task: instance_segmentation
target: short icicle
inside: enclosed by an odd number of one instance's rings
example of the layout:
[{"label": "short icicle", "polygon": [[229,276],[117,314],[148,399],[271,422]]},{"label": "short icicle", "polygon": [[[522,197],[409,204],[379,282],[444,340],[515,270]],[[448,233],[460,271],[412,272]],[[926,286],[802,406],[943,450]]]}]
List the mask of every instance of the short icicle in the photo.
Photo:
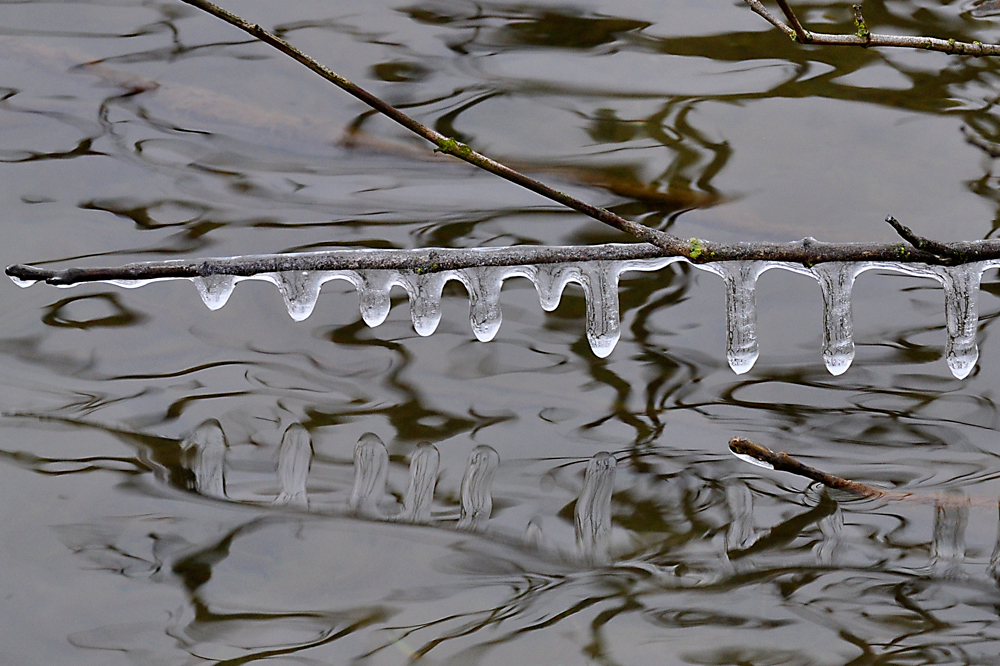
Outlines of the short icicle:
[{"label": "short icicle", "polygon": [[440,453],[435,446],[427,442],[418,444],[410,460],[409,473],[409,484],[404,496],[403,509],[398,519],[406,522],[419,523],[427,523],[430,519],[434,493],[440,462]]},{"label": "short icicle", "polygon": [[832,375],[838,376],[847,371],[853,361],[855,353],[851,300],[853,284],[857,276],[864,268],[863,264],[843,262],[830,262],[816,265],[810,270],[819,282],[824,303],[823,320],[823,355],[825,366]]},{"label": "short icicle", "polygon": [[473,333],[480,342],[489,342],[495,337],[502,323],[502,314],[500,304],[500,295],[503,281],[514,272],[510,267],[483,266],[461,270],[458,274],[469,295],[470,309],[470,321]]},{"label": "short icicle", "polygon": [[235,276],[223,274],[215,274],[208,276],[193,278],[192,281],[196,287],[203,302],[212,311],[220,309],[228,302],[237,281]]},{"label": "short icicle", "polygon": [[277,505],[290,505],[304,508],[308,506],[306,483],[313,456],[312,442],[308,431],[300,424],[294,423],[285,430],[278,453],[277,472],[279,484],[279,494],[273,502]]},{"label": "short icicle", "polygon": [[381,519],[385,517],[379,505],[385,496],[389,462],[388,455],[385,445],[377,435],[369,432],[362,435],[355,446],[354,455],[354,481],[349,503],[351,509],[363,517]]},{"label": "short icicle", "polygon": [[575,273],[568,264],[542,264],[537,266],[532,281],[537,291],[542,309],[548,312],[554,311],[560,303],[562,294],[566,286]]},{"label": "short icicle", "polygon": [[443,288],[446,281],[454,277],[454,273],[450,271],[427,273],[417,273],[413,271],[400,271],[401,282],[407,291],[409,297],[412,323],[417,334],[423,337],[433,334],[440,322],[442,314],[441,309],[441,297]]},{"label": "short icicle", "polygon": [[327,276],[323,271],[286,271],[277,273],[265,274],[265,279],[271,281],[277,286],[283,297],[289,314],[294,321],[303,321],[310,316],[317,302],[321,286]]},{"label": "short icicle", "polygon": [[948,338],[946,348],[947,363],[953,375],[959,379],[963,379],[971,373],[978,359],[977,333],[978,327],[978,310],[977,305],[981,276],[985,267],[985,263],[971,263],[954,266],[936,266],[932,268],[943,286],[945,298],[945,315]]},{"label": "short icicle", "polygon": [[461,515],[457,528],[467,530],[480,530],[492,514],[492,483],[499,464],[499,454],[491,446],[481,445],[474,448],[470,455],[468,466],[461,482]]},{"label": "short icicle", "polygon": [[372,328],[376,327],[383,323],[387,317],[391,308],[390,293],[392,285],[402,281],[398,271],[388,270],[358,270],[355,285],[359,298],[359,305],[362,318],[366,325]]},{"label": "short icicle", "polygon": [[727,307],[727,360],[732,370],[737,374],[743,374],[751,370],[759,355],[756,331],[757,321],[755,293],[757,279],[769,266],[766,261],[736,261],[699,266],[720,276],[725,280]]}]

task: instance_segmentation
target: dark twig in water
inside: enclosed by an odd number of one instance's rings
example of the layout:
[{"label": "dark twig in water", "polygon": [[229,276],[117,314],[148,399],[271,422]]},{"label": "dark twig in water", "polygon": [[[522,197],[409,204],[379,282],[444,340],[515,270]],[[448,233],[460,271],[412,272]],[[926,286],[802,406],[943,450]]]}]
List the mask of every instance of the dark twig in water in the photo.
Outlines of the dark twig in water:
[{"label": "dark twig in water", "polygon": [[792,25],[786,23],[769,12],[759,0],[744,0],[749,8],[796,41],[817,45],[877,47],[897,47],[936,51],[954,55],[992,56],[1000,55],[1000,45],[986,44],[976,41],[970,43],[947,39],[919,36],[890,35],[870,32],[861,12],[861,4],[853,5],[854,16],[857,30],[854,34],[819,33],[805,30],[798,21],[793,12],[783,0],[778,0],[779,5]]}]

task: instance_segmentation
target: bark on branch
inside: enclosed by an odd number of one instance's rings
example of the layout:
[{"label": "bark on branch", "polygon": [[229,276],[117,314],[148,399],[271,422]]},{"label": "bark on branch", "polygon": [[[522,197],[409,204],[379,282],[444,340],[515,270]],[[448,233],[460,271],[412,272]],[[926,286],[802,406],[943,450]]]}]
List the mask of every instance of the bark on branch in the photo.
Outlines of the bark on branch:
[{"label": "bark on branch", "polygon": [[785,33],[793,40],[802,43],[824,45],[876,47],[897,47],[936,51],[954,55],[992,56],[1000,55],[1000,45],[982,43],[977,41],[969,42],[922,36],[889,35],[870,32],[863,16],[861,3],[853,5],[856,30],[854,34],[819,33],[805,30],[785,0],[776,1],[790,23],[786,23],[768,11],[760,0],[744,0],[751,10]]}]

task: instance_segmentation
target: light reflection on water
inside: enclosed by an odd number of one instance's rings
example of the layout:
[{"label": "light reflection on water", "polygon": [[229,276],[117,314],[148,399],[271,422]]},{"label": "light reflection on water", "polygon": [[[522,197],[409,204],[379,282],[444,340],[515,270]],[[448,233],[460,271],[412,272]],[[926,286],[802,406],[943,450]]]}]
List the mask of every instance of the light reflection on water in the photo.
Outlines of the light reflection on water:
[{"label": "light reflection on water", "polygon": [[[431,339],[415,336],[403,296],[394,294],[386,323],[372,331],[358,317],[354,289],[326,286],[311,320],[293,324],[268,285],[250,285],[219,312],[206,312],[194,290],[160,284],[128,292],[93,286],[69,293],[9,286],[0,342],[3,486],[0,659],[20,664],[401,663],[419,655],[428,663],[662,663],[731,664],[991,663],[997,646],[997,368],[995,274],[987,272],[980,297],[979,364],[961,383],[947,369],[941,289],[920,279],[865,273],[854,287],[855,362],[835,378],[822,365],[821,293],[810,281],[770,271],[757,286],[760,359],[749,374],[736,378],[725,364],[725,292],[720,282],[679,265],[621,281],[622,340],[606,360],[588,350],[583,292],[571,284],[558,310],[543,314],[528,282],[503,287],[504,326],[489,345],[471,338],[465,293],[445,288],[441,326]],[[889,212],[926,235],[953,240],[993,235],[999,191],[987,151],[966,142],[962,128],[987,144],[998,141],[996,60],[797,46],[739,6],[701,7],[635,1],[571,6],[449,3],[252,3],[236,8],[435,126],[599,204],[681,235],[726,239],[887,240],[880,220]],[[619,241],[613,233],[460,165],[445,163],[268,50],[178,3],[26,3],[2,5],[0,155],[4,263],[65,260],[97,263],[359,245],[401,247]],[[830,472],[926,497],[956,497],[941,505],[853,499],[739,462],[725,448],[732,434],[754,438]],[[867,20],[883,30],[988,40],[995,32],[970,3],[864,3]],[[808,20],[852,31],[847,3],[810,9]],[[354,146],[337,143],[350,126]]]}]

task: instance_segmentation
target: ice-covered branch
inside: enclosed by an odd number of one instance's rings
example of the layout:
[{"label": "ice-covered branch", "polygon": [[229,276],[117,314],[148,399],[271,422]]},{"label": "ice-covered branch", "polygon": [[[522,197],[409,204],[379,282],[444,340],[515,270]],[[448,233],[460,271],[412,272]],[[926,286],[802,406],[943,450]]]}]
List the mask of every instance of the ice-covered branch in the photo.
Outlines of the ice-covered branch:
[{"label": "ice-covered branch", "polygon": [[805,30],[785,0],[778,0],[779,5],[789,22],[786,23],[768,11],[759,0],[744,0],[751,10],[785,33],[792,39],[802,43],[826,45],[876,47],[897,47],[936,51],[957,55],[989,56],[1000,55],[1000,45],[982,43],[977,41],[969,42],[922,36],[889,35],[870,32],[863,16],[861,3],[853,5],[856,32],[852,34],[819,33]]}]

